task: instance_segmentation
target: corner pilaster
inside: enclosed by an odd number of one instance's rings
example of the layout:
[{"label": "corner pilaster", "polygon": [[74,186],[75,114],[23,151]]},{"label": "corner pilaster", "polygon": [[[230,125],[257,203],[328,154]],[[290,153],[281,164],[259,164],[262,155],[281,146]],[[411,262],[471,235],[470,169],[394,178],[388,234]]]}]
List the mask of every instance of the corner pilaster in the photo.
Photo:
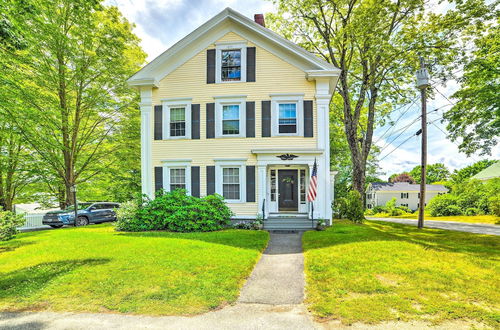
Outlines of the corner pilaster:
[{"label": "corner pilaster", "polygon": [[153,113],[152,94],[152,87],[141,87],[140,92],[141,100],[140,104],[141,118],[141,177],[142,193],[152,198],[154,198],[153,183],[152,147],[152,131],[153,127],[152,120]]}]

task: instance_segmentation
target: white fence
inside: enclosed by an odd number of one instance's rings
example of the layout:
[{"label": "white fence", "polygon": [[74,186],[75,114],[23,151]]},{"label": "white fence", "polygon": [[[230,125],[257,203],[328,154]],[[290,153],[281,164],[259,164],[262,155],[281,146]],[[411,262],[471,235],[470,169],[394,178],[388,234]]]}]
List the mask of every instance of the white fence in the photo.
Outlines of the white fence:
[{"label": "white fence", "polygon": [[17,228],[21,230],[26,229],[41,228],[48,227],[44,225],[43,226],[42,221],[44,214],[30,214],[27,213],[23,216],[25,217],[25,221],[24,226]]}]

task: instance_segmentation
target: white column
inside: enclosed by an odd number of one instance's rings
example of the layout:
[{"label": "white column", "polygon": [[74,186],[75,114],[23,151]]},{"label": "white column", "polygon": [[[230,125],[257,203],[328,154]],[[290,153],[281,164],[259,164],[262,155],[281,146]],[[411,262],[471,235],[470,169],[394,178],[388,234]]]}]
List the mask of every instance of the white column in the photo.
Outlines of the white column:
[{"label": "white column", "polygon": [[152,87],[141,87],[140,93],[141,97],[140,107],[141,113],[141,175],[142,193],[152,198],[154,197],[153,181],[152,148],[152,138],[153,122],[152,118],[153,114],[152,95]]},{"label": "white column", "polygon": [[259,192],[257,198],[259,199],[257,200],[259,209],[258,210],[258,214],[262,214],[262,215],[265,219],[269,213],[268,207],[269,203],[266,199],[266,211],[265,209],[266,214],[263,214],[262,213],[262,209],[263,203],[266,198],[266,189],[267,185],[266,178],[266,166],[264,165],[259,165],[258,168],[258,190]]},{"label": "white column", "polygon": [[317,143],[318,149],[323,149],[324,151],[318,160],[318,203],[315,205],[318,209],[318,213],[317,217],[330,221],[332,216],[331,201],[330,159],[329,105],[331,99],[331,95],[329,92],[329,86],[330,80],[327,78],[316,78],[316,95],[317,117],[317,124],[318,138]]}]

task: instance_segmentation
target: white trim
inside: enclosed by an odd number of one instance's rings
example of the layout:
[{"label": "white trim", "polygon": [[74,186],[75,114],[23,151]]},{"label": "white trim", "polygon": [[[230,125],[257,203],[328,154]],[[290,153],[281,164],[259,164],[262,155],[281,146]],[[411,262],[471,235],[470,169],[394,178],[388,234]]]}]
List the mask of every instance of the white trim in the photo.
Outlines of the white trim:
[{"label": "white trim", "polygon": [[234,160],[235,159],[214,159],[215,163],[215,192],[223,197],[223,177],[222,173],[224,168],[239,168],[240,192],[240,199],[234,200],[225,199],[226,202],[232,204],[242,203],[246,203],[246,170],[245,166],[246,162],[246,159]]},{"label": "white trim", "polygon": [[[220,42],[216,43],[216,62],[215,79],[215,83],[237,83],[246,82],[246,73],[247,51],[247,41],[236,41],[234,42]],[[236,81],[232,80],[227,81],[223,81],[221,75],[222,56],[221,55],[223,50],[240,50],[240,80]]]},{"label": "white trim", "polygon": [[140,92],[141,100],[140,104],[141,118],[141,181],[142,193],[152,198],[154,197],[153,184],[152,146],[153,115],[152,94],[152,87],[140,87]]},{"label": "white trim", "polygon": [[[172,98],[162,100],[162,105],[163,109],[162,114],[162,121],[163,125],[162,130],[162,134],[163,140],[172,139],[191,139],[191,104],[192,98]],[[170,136],[170,108],[184,108],[185,118],[185,136]]]},{"label": "white trim", "polygon": [[[215,98],[215,138],[225,138],[246,137],[246,97],[241,97],[239,98]],[[239,134],[223,135],[222,132],[222,111],[224,105],[239,105]]]},{"label": "white trim", "polygon": [[252,149],[251,152],[253,154],[281,154],[285,153],[296,154],[315,154],[319,155],[323,153],[325,151],[322,149],[299,149],[279,148],[272,148],[268,149]]},{"label": "white trim", "polygon": [[[304,134],[303,102],[303,95],[299,94],[281,94],[278,96],[275,94],[270,94],[271,98],[271,136],[303,136]],[[296,104],[296,133],[279,133],[279,113],[278,109],[280,104]]]},{"label": "white trim", "polygon": [[162,160],[163,172],[163,189],[166,191],[170,191],[170,169],[185,169],[185,182],[187,194],[190,195],[191,193],[191,159],[173,159],[171,160]]}]

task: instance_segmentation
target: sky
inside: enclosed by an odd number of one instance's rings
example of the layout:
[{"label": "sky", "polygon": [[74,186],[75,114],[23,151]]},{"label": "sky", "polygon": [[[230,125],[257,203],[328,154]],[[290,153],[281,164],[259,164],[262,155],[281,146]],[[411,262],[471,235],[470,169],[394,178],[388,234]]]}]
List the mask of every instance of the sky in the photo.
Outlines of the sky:
[{"label": "sky", "polygon": [[[148,55],[147,61],[152,60],[185,36],[225,8],[230,7],[251,18],[257,13],[266,13],[275,11],[272,1],[260,0],[106,0],[107,4],[116,5],[127,19],[135,24],[134,32],[141,38],[141,46]],[[410,104],[394,111],[392,115],[392,121],[401,116],[393,128],[388,125],[376,129],[373,139],[382,150],[379,157],[380,178],[385,179],[392,174],[410,170],[420,163],[420,137],[415,136],[411,137],[420,127],[420,120],[415,120],[420,114],[420,100],[416,100],[413,105],[409,99]],[[446,86],[435,84],[435,98],[428,100],[427,110],[440,109],[428,115],[428,122],[433,122],[428,127],[428,164],[443,163],[451,170],[462,168],[484,158],[500,158],[500,146],[495,147],[491,156],[483,156],[475,155],[468,157],[458,151],[457,145],[446,138],[446,125],[439,120],[443,114],[443,110],[447,110],[453,100],[451,96],[458,86],[455,81],[448,81]],[[409,125],[408,129],[402,130]]]}]

